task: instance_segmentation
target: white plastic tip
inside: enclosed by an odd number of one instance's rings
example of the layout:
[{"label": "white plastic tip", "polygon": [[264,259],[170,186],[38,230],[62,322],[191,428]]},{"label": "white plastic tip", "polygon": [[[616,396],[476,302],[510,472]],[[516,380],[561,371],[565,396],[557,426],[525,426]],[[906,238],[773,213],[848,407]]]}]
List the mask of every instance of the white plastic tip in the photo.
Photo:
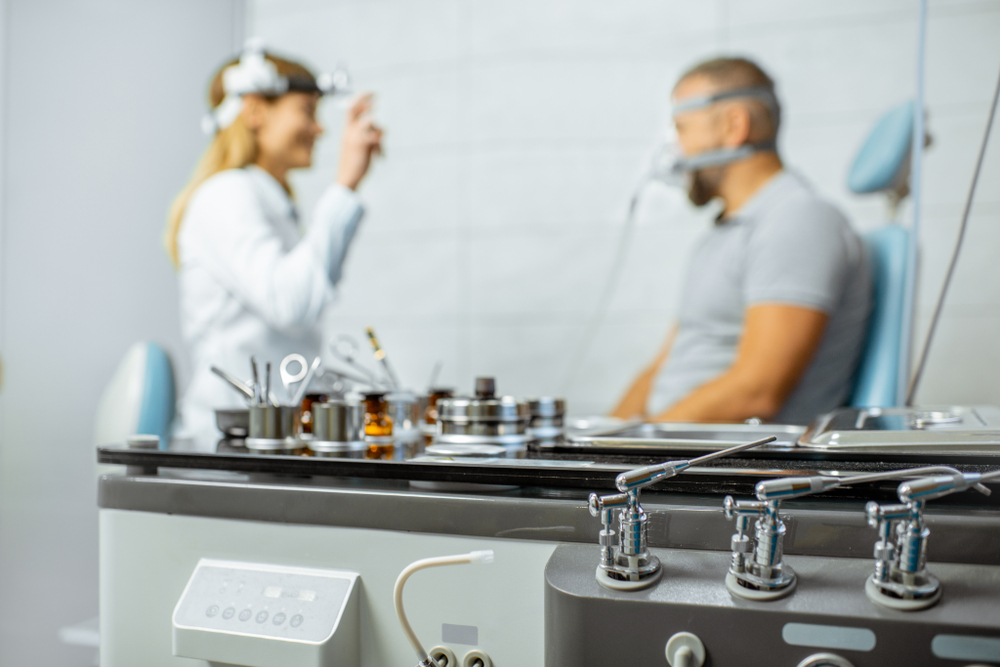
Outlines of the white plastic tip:
[{"label": "white plastic tip", "polygon": [[470,553],[470,562],[474,564],[488,564],[494,562],[494,552],[491,550],[483,550],[481,551],[474,551]]}]

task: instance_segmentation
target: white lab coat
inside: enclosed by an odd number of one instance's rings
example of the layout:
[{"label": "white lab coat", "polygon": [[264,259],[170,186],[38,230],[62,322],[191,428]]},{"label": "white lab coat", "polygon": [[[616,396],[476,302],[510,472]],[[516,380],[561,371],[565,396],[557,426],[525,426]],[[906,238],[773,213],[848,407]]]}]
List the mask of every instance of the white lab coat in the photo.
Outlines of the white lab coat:
[{"label": "white lab coat", "polygon": [[341,185],[331,185],[318,200],[311,223],[305,233],[300,230],[294,204],[280,184],[265,170],[253,166],[221,172],[205,181],[190,198],[178,237],[181,329],[192,363],[193,376],[180,401],[181,426],[175,435],[193,439],[196,450],[212,450],[221,436],[215,424],[214,409],[246,407],[238,393],[210,371],[212,364],[240,378],[250,378],[249,356],[256,355],[263,376],[264,362],[272,362],[271,384],[281,390],[277,364],[289,353],[298,352],[310,359],[319,354],[321,341],[318,321],[323,307],[333,296],[346,253],[364,211],[355,193]]}]

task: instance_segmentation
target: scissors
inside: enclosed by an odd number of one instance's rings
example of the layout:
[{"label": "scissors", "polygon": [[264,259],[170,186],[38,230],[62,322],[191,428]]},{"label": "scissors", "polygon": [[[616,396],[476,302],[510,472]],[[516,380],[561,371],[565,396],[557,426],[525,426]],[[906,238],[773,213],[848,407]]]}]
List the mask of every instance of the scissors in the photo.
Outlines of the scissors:
[{"label": "scissors", "polygon": [[[279,371],[282,383],[288,393],[292,406],[300,404],[310,382],[321,364],[321,360],[318,356],[313,360],[312,364],[307,366],[305,357],[297,353],[292,353],[285,357],[280,364]],[[298,370],[293,373],[288,368],[295,363],[299,365]],[[302,382],[293,394],[291,385]]]},{"label": "scissors", "polygon": [[378,386],[383,384],[373,372],[355,360],[360,352],[357,342],[350,336],[346,334],[341,334],[330,340],[330,350],[332,355],[338,359],[364,375],[368,383]]}]

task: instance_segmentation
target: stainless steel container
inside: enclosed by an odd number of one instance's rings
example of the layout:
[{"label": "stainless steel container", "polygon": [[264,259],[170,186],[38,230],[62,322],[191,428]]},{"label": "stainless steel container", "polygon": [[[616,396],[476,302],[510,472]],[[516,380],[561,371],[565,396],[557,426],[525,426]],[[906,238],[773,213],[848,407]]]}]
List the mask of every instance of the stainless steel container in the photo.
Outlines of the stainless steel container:
[{"label": "stainless steel container", "polygon": [[215,409],[217,428],[228,438],[235,438],[239,439],[246,438],[249,433],[249,409]]},{"label": "stainless steel container", "polygon": [[821,416],[810,426],[798,441],[798,447],[820,450],[853,450],[875,452],[892,452],[906,450],[941,451],[950,453],[996,451],[1000,448],[1000,409],[990,406],[947,406],[867,408],[843,408]]},{"label": "stainless steel container", "polygon": [[300,426],[300,406],[255,405],[250,407],[249,434],[245,441],[246,447],[253,451],[265,453],[275,453],[297,449],[302,446],[298,438]]},{"label": "stainless steel container", "polygon": [[524,446],[528,440],[528,429],[530,414],[528,403],[509,396],[492,396],[492,380],[481,378],[477,380],[477,397],[458,397],[442,399],[437,403],[439,430],[434,440],[435,444],[494,444],[512,447]]},{"label": "stainless steel container", "polygon": [[313,423],[313,439],[307,442],[309,448],[318,456],[341,458],[363,458],[367,445],[364,441],[364,407],[361,403],[348,401],[329,401],[312,405]]},{"label": "stainless steel container", "polygon": [[540,397],[538,398],[527,399],[530,414],[529,433],[531,440],[539,446],[553,446],[563,439],[564,433],[565,399],[550,397]]}]

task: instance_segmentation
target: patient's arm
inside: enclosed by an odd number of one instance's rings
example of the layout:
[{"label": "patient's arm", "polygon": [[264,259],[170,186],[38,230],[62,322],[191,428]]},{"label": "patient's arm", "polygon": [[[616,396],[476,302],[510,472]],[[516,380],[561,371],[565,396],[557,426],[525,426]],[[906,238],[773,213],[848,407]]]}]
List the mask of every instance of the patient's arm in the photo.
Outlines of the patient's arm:
[{"label": "patient's arm", "polygon": [[645,419],[648,399],[655,379],[668,356],[677,330],[675,325],[670,331],[663,346],[650,366],[645,369],[633,382],[616,407],[611,411],[610,416],[625,419],[640,417]]},{"label": "patient's arm", "polygon": [[775,416],[804,373],[820,344],[828,319],[825,313],[807,308],[788,305],[764,304],[749,307],[746,311],[744,327],[735,362],[727,372],[697,389],[664,412],[653,418],[658,421],[724,422],[741,422],[752,417],[769,419]]}]

